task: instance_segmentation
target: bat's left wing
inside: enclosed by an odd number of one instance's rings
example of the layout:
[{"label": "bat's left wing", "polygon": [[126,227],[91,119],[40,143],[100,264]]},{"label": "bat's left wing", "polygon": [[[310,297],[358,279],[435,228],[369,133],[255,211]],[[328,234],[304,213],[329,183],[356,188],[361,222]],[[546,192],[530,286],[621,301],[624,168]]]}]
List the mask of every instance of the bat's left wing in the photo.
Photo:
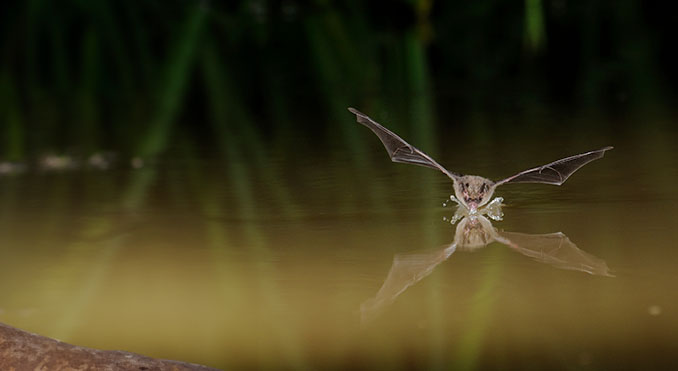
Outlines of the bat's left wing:
[{"label": "bat's left wing", "polygon": [[496,186],[507,183],[541,183],[557,185],[561,185],[575,172],[582,167],[590,162],[603,157],[604,153],[614,148],[609,146],[604,148],[564,158],[545,165],[527,170],[497,182]]}]

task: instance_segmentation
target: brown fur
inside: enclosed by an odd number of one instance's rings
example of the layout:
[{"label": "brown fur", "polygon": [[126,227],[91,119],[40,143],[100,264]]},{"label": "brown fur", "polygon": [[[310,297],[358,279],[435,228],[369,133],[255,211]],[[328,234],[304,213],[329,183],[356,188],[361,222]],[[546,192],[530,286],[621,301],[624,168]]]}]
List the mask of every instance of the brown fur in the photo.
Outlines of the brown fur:
[{"label": "brown fur", "polygon": [[486,204],[493,195],[495,187],[495,183],[492,181],[483,177],[471,175],[465,175],[455,179],[454,186],[455,195],[459,201],[463,203],[469,210],[474,210]]}]

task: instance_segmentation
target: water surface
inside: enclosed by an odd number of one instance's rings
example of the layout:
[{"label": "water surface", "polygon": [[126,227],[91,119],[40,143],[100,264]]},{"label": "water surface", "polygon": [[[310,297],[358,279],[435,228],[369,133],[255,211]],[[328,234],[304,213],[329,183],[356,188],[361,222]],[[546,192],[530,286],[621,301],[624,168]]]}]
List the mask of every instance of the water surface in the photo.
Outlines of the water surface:
[{"label": "water surface", "polygon": [[264,166],[231,158],[226,162],[211,154],[179,153],[136,170],[123,165],[104,170],[29,171],[0,177],[0,322],[83,346],[122,350],[222,367],[266,367],[305,368],[358,366],[367,367],[549,368],[614,367],[650,368],[674,362],[678,346],[677,252],[675,234],[678,205],[678,157],[673,149],[676,136],[659,133],[638,136],[612,131],[587,137],[582,143],[562,132],[557,144],[507,138],[482,143],[445,141],[435,156],[451,169],[497,178],[559,158],[609,144],[617,148],[573,175],[562,187],[539,185],[506,185],[496,192],[505,199],[504,220],[491,222],[498,232],[540,235],[560,232],[584,254],[599,260],[597,270],[549,262],[496,241],[475,249],[456,248],[390,296],[366,317],[361,309],[378,299],[395,257],[441,252],[454,243],[456,226],[447,222],[455,210],[442,205],[451,192],[450,180],[432,170],[390,163],[376,139],[366,131],[364,153],[348,155],[341,147],[299,158],[273,154]]}]

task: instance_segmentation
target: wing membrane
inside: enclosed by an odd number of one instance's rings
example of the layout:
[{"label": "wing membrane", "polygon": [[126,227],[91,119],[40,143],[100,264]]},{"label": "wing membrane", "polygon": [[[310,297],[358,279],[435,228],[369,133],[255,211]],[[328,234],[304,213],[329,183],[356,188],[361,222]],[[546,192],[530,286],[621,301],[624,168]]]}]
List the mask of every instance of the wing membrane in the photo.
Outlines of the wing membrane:
[{"label": "wing membrane", "polygon": [[442,172],[454,180],[459,174],[450,172],[422,151],[411,145],[397,135],[370,118],[361,112],[353,108],[347,108],[350,112],[356,115],[357,122],[371,129],[379,138],[383,144],[393,162],[412,164],[436,169]]},{"label": "wing membrane", "polygon": [[453,244],[446,248],[423,252],[404,254],[399,254],[394,257],[393,263],[385,281],[377,293],[375,297],[364,302],[361,306],[361,316],[363,322],[368,322],[379,314],[383,309],[389,305],[403,292],[409,287],[420,281],[431,273],[435,267],[447,259],[456,249],[456,244]]},{"label": "wing membrane", "polygon": [[497,182],[497,185],[508,183],[541,183],[557,185],[561,185],[575,172],[582,167],[590,162],[603,157],[604,153],[614,148],[609,146],[601,149],[580,154],[561,159],[545,165],[527,170]]},{"label": "wing membrane", "polygon": [[611,277],[612,275],[605,261],[599,258],[579,249],[564,233],[536,234],[535,235],[522,233],[498,231],[499,236],[503,239],[501,242],[506,244],[525,256],[531,257],[537,261],[548,264],[561,269],[574,270],[588,273],[594,275],[607,276]]}]

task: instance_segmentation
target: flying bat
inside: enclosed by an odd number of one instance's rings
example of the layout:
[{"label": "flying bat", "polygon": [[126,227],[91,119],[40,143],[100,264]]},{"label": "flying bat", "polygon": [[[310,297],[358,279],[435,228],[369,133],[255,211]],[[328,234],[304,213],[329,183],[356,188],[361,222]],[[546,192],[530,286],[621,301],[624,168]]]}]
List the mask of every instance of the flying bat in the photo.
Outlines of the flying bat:
[{"label": "flying bat", "polygon": [[496,182],[480,176],[472,175],[464,175],[449,171],[423,152],[405,141],[397,135],[354,108],[347,108],[350,112],[356,115],[357,121],[372,130],[380,139],[393,162],[407,163],[432,168],[440,171],[453,180],[456,199],[474,214],[479,207],[486,204],[490,200],[497,186],[510,183],[539,183],[561,185],[576,171],[583,166],[592,161],[603,157],[605,152],[614,148],[610,146],[600,149],[564,158],[545,165],[526,170]]}]

